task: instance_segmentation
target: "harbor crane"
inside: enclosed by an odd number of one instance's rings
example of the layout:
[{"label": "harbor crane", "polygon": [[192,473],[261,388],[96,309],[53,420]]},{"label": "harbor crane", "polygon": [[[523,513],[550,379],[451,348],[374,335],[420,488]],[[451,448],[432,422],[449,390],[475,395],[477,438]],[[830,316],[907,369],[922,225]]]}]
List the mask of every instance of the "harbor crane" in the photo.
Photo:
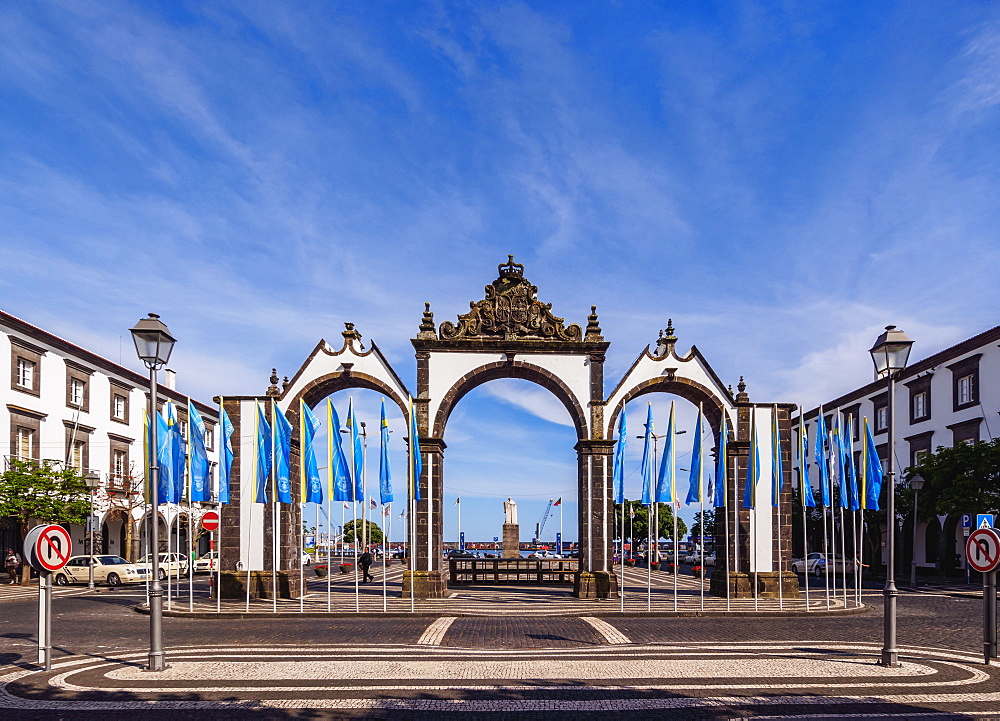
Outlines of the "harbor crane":
[{"label": "harbor crane", "polygon": [[540,522],[536,523],[536,532],[534,540],[534,544],[538,544],[554,503],[554,499],[550,499]]}]

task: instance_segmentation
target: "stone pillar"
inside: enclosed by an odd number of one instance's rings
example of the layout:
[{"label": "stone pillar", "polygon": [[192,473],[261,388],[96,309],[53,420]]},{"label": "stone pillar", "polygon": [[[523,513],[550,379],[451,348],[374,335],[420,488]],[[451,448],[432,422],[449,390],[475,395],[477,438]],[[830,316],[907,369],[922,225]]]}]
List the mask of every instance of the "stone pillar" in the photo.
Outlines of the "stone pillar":
[{"label": "stone pillar", "polygon": [[575,447],[578,453],[579,523],[580,569],[574,587],[574,596],[589,599],[617,597],[618,583],[612,564],[615,530],[612,476],[613,472],[613,452],[615,440],[580,440]]},{"label": "stone pillar", "polygon": [[502,551],[502,558],[520,558],[519,541],[519,524],[503,524]]},{"label": "stone pillar", "polygon": [[[447,592],[447,577],[446,562],[443,556],[443,459],[446,446],[441,438],[421,438],[421,447],[423,467],[420,482],[421,500],[415,504],[416,509],[415,518],[410,521],[416,523],[416,548],[412,549],[409,569],[404,573],[402,595],[408,597],[412,590],[417,598],[444,598]],[[418,413],[427,408],[424,404],[418,407]],[[417,421],[422,427],[426,427],[426,422]]]}]

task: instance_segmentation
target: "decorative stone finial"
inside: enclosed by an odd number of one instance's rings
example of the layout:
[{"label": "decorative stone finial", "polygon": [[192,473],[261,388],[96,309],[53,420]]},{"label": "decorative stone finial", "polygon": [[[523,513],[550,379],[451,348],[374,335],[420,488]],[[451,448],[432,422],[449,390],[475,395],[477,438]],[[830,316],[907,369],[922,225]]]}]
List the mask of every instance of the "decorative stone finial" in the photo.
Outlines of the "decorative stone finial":
[{"label": "decorative stone finial", "polygon": [[728,384],[728,393],[731,399],[733,397],[734,393],[733,389],[732,384]]},{"label": "decorative stone finial", "polygon": [[671,339],[676,340],[674,336],[674,328],[672,324],[672,319],[668,317],[668,325],[666,331],[667,337]]},{"label": "decorative stone finial", "polygon": [[664,330],[659,331],[655,354],[656,357],[664,357],[672,353],[677,339],[673,334],[674,330],[672,323],[672,319],[668,319],[668,325],[664,336]]},{"label": "decorative stone finial", "polygon": [[436,339],[436,332],[434,320],[434,314],[430,310],[430,303],[425,301],[425,307],[420,325],[419,326],[417,338]]},{"label": "decorative stone finial", "polygon": [[738,393],[735,399],[736,402],[741,403],[749,402],[749,397],[746,391],[747,385],[745,381],[743,376],[741,376],[737,385]]},{"label": "decorative stone finial", "polygon": [[586,328],[585,341],[600,342],[604,340],[600,326],[596,309],[596,305],[591,305],[591,313],[588,317],[588,323]]},{"label": "decorative stone finial", "polygon": [[361,342],[362,336],[355,328],[354,323],[350,322],[345,322],[345,329],[342,334],[345,339],[345,344],[349,344],[355,341],[358,341],[358,351],[362,348]]},{"label": "decorative stone finial", "polygon": [[273,368],[269,378],[270,384],[266,391],[266,396],[281,396],[281,391],[276,384],[280,381],[278,376],[275,368]]},{"label": "decorative stone finial", "polygon": [[284,376],[282,384],[282,392],[287,391],[287,390],[290,385],[290,381],[288,377]]}]

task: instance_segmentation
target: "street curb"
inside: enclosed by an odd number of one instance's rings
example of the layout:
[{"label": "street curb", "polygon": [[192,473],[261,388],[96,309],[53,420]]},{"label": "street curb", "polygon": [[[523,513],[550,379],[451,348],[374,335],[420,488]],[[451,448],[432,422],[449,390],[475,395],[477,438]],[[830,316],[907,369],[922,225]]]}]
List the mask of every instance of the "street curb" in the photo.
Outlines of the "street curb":
[{"label": "street curb", "polygon": [[[512,614],[487,615],[474,613],[454,612],[444,608],[437,611],[393,612],[280,612],[276,613],[260,612],[216,612],[162,610],[163,617],[205,620],[246,620],[266,618],[284,619],[351,618],[381,619],[388,618],[437,618],[443,616],[453,616],[459,618],[541,618],[578,618],[585,615],[600,618],[628,618],[633,619],[694,617],[759,618],[852,616],[871,612],[874,608],[863,604],[859,607],[810,611],[680,611],[632,612],[596,611],[581,608],[579,613],[555,613],[548,615],[517,616]],[[133,611],[142,615],[149,615],[149,608],[144,603],[132,607]]]}]

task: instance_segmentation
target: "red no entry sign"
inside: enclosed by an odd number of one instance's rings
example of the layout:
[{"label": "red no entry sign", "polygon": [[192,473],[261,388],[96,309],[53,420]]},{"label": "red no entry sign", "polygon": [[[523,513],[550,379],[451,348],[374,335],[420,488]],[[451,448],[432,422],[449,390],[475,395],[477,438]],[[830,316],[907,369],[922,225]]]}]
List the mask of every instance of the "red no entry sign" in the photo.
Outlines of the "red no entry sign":
[{"label": "red no entry sign", "polygon": [[207,531],[214,531],[218,529],[220,524],[220,517],[218,513],[214,511],[208,511],[203,515],[201,522],[203,528]]},{"label": "red no entry sign", "polygon": [[967,542],[966,553],[969,565],[973,570],[984,573],[995,571],[1000,564],[1000,535],[994,529],[982,528],[976,530],[971,533]]},{"label": "red no entry sign", "polygon": [[34,556],[40,566],[47,571],[55,571],[61,569],[69,560],[72,550],[72,544],[69,532],[60,526],[52,524],[44,527],[39,533],[34,545]]}]

